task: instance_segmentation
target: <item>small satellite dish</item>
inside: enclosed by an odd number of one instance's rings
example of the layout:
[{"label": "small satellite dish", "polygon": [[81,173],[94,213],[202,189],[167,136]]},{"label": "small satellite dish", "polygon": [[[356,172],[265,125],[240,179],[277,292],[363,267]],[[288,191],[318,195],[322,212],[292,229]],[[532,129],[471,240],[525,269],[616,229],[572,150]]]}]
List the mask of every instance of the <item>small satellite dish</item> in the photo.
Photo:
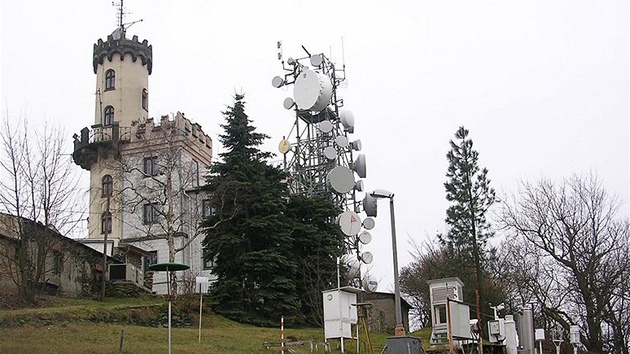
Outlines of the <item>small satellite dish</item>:
[{"label": "small satellite dish", "polygon": [[310,62],[312,66],[317,67],[318,67],[322,64],[323,60],[323,56],[320,54],[315,54],[317,55],[312,55],[310,58]]},{"label": "small satellite dish", "polygon": [[362,283],[363,287],[367,293],[371,293],[377,290],[378,286],[378,282],[372,276],[368,275],[366,275],[363,279]]},{"label": "small satellite dish", "polygon": [[362,145],[361,140],[356,140],[351,143],[351,145],[353,150],[357,151],[361,151],[362,147]]},{"label": "small satellite dish", "polygon": [[329,105],[332,96],[333,90],[331,79],[327,75],[318,73],[311,70],[303,70],[298,76],[295,81],[294,88],[294,98],[297,105],[300,110],[305,110],[317,112],[321,111]]},{"label": "small satellite dish", "polygon": [[328,120],[324,120],[319,124],[319,128],[322,132],[327,133],[331,132],[333,129],[333,124]]},{"label": "small satellite dish", "polygon": [[366,193],[364,198],[362,202],[363,208],[365,212],[368,217],[376,217],[377,215],[377,202],[376,198],[375,198],[368,193]]},{"label": "small satellite dish", "polygon": [[348,236],[353,236],[357,235],[361,228],[362,224],[361,219],[358,214],[351,211],[344,211],[339,217],[338,223],[343,233]]},{"label": "small satellite dish", "polygon": [[372,239],[372,235],[368,232],[366,231],[362,231],[358,236],[359,242],[360,242],[365,245],[369,244],[370,243]]},{"label": "small satellite dish", "polygon": [[375,226],[375,222],[373,218],[369,217],[368,217],[363,220],[363,226],[366,230],[370,230],[374,228]]},{"label": "small satellite dish", "polygon": [[348,138],[342,135],[340,135],[335,138],[335,142],[339,147],[344,148],[348,147],[349,141],[348,143]]},{"label": "small satellite dish", "polygon": [[373,256],[371,252],[367,251],[360,254],[361,261],[366,264],[368,264],[372,263],[373,259]]},{"label": "small satellite dish", "polygon": [[272,85],[273,87],[278,88],[282,87],[285,83],[284,79],[283,78],[279,76],[275,76],[272,80]]},{"label": "small satellite dish", "polygon": [[283,104],[284,108],[288,110],[292,108],[293,107],[295,103],[292,98],[288,97],[284,100]]},{"label": "small satellite dish", "polygon": [[285,154],[291,149],[291,145],[289,141],[285,139],[282,139],[279,144],[278,149],[280,153]]},{"label": "small satellite dish", "polygon": [[344,268],[350,278],[354,278],[358,275],[360,268],[360,263],[356,258],[354,255],[348,254],[346,254],[341,257],[341,264]]},{"label": "small satellite dish", "polygon": [[360,192],[364,190],[364,184],[362,180],[360,180],[355,183],[355,190],[359,191]]},{"label": "small satellite dish", "polygon": [[330,187],[336,192],[341,194],[350,192],[354,188],[355,184],[354,174],[351,170],[344,166],[335,166],[327,175],[327,181]]},{"label": "small satellite dish", "polygon": [[351,111],[347,110],[343,110],[339,112],[340,120],[343,126],[345,131],[347,131],[351,133],[354,131],[354,127],[355,121],[354,116]]},{"label": "small satellite dish", "polygon": [[335,148],[330,146],[324,149],[324,156],[329,160],[333,160],[337,158],[337,152]]},{"label": "small satellite dish", "polygon": [[352,170],[355,171],[360,178],[366,178],[366,164],[365,155],[363,154],[358,154],[357,158],[353,164],[352,165]]}]

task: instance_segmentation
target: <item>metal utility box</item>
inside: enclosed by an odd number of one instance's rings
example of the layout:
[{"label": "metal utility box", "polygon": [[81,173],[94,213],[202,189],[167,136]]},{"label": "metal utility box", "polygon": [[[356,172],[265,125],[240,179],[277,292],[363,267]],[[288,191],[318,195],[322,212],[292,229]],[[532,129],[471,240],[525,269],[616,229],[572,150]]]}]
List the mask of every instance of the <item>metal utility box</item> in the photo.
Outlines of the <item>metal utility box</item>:
[{"label": "metal utility box", "polygon": [[144,276],[142,272],[135,266],[132,264],[127,263],[123,264],[109,264],[109,277],[110,281],[117,282],[115,281],[124,282],[132,282],[142,287],[144,280]]},{"label": "metal utility box", "polygon": [[336,338],[352,338],[351,325],[357,323],[358,319],[356,306],[352,305],[357,303],[357,293],[361,291],[360,289],[350,288],[343,288],[323,291],[324,327],[325,339]]},{"label": "metal utility box", "polygon": [[406,336],[402,337],[387,337],[387,354],[419,354],[424,353],[421,343],[421,340],[418,338]]}]

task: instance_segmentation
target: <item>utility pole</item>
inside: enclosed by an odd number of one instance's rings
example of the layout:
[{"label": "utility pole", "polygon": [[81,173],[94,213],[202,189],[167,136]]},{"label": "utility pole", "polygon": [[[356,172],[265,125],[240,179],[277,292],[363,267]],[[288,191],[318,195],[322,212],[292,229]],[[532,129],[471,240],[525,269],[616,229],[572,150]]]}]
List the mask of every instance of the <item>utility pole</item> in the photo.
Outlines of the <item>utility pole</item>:
[{"label": "utility pole", "polygon": [[108,234],[110,230],[112,224],[112,220],[110,210],[110,196],[107,196],[106,205],[106,221],[103,226],[104,239],[103,248],[102,274],[100,301],[105,301],[105,291],[107,275],[107,250]]}]

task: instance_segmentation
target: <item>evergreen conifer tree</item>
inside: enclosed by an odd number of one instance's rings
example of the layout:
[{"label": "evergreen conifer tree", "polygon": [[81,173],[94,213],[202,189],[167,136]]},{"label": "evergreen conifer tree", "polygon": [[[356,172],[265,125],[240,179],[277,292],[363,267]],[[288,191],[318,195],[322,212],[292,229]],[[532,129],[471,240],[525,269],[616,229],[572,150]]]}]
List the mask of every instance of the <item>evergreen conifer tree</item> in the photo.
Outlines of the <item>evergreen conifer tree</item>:
[{"label": "evergreen conifer tree", "polygon": [[291,256],[292,245],[291,224],[285,213],[289,193],[283,172],[267,163],[270,153],[261,151],[258,147],[268,136],[256,132],[245,112],[245,106],[242,95],[236,95],[234,105],[223,112],[226,122],[222,127],[225,132],[219,137],[226,151],[220,154],[221,160],[212,164],[207,182],[203,189],[210,192],[214,213],[202,223],[207,227],[204,242],[205,258],[216,263],[213,271],[218,277],[211,290],[215,303],[214,310],[227,317],[240,321],[264,325],[276,324],[281,314],[288,321],[295,319],[300,307],[295,281],[297,269],[296,259]]},{"label": "evergreen conifer tree", "polygon": [[[474,287],[480,292],[480,296],[483,300],[483,270],[482,263],[484,259],[486,242],[493,235],[485,215],[489,208],[495,201],[495,191],[490,185],[487,168],[480,169],[478,162],[479,153],[473,149],[473,142],[468,136],[469,131],[463,127],[459,127],[455,135],[456,141],[450,140],[450,149],[446,155],[449,162],[447,173],[447,180],[444,184],[446,191],[446,198],[451,204],[447,210],[446,224],[450,227],[446,235],[440,235],[439,239],[454,262],[453,266],[460,273],[460,277],[475,281]],[[466,274],[461,274],[462,270]]]}]

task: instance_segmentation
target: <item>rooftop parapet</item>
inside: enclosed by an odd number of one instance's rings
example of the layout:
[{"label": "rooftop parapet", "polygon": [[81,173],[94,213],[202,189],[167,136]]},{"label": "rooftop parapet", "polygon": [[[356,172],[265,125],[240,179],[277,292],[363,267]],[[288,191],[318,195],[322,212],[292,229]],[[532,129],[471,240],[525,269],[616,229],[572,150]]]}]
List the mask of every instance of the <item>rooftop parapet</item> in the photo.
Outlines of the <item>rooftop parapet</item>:
[{"label": "rooftop parapet", "polygon": [[121,56],[121,60],[124,60],[125,55],[129,54],[134,62],[140,58],[142,65],[146,65],[149,75],[152,73],[152,45],[149,45],[146,39],[139,43],[138,37],[134,35],[131,40],[125,38],[125,33],[117,31],[108,36],[106,41],[100,39],[94,44],[93,55],[93,66],[94,72],[96,75],[98,65],[103,63],[105,57],[110,61],[112,60],[114,54],[117,53]]}]

